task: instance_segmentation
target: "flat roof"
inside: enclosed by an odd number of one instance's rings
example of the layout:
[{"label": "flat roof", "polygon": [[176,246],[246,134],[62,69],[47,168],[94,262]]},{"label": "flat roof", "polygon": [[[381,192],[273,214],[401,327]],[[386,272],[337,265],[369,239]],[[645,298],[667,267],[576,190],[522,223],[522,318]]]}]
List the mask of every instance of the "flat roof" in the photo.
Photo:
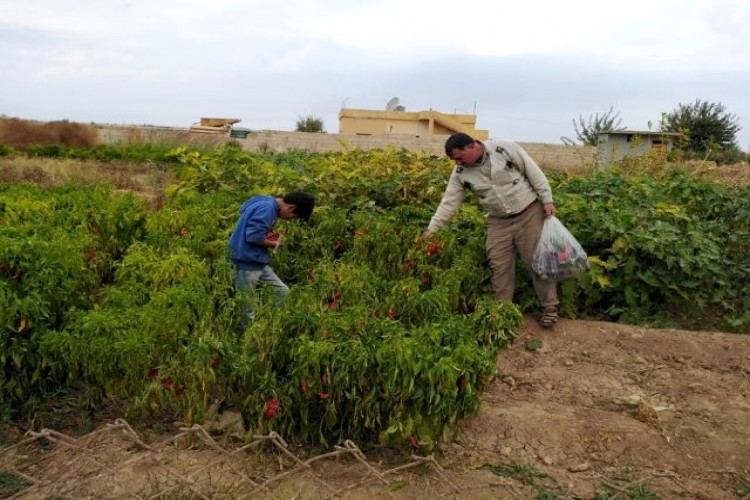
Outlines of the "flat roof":
[{"label": "flat roof", "polygon": [[614,130],[612,131],[602,131],[597,134],[600,135],[604,134],[613,135],[650,135],[673,136],[678,136],[682,134],[675,132],[644,131],[628,130]]}]

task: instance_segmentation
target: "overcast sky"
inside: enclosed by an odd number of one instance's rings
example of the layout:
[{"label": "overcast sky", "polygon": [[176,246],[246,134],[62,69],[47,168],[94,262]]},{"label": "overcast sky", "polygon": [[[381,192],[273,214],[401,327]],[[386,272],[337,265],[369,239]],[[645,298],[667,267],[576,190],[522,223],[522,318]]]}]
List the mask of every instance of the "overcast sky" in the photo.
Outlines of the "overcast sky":
[{"label": "overcast sky", "polygon": [[322,118],[328,132],[337,132],[340,107],[381,110],[393,96],[409,111],[432,109],[449,113],[477,113],[477,128],[489,129],[492,137],[528,142],[561,143],[561,137],[575,138],[573,119],[604,114],[612,107],[627,128],[638,130],[656,129],[662,113],[696,101],[720,102],[740,119],[739,146],[746,151],[750,148],[750,0],[628,0],[623,2],[534,0],[329,0],[0,0],[0,114],[27,119],[187,127],[208,116],[241,118],[238,126],[252,129],[293,130],[299,117],[313,115]]}]

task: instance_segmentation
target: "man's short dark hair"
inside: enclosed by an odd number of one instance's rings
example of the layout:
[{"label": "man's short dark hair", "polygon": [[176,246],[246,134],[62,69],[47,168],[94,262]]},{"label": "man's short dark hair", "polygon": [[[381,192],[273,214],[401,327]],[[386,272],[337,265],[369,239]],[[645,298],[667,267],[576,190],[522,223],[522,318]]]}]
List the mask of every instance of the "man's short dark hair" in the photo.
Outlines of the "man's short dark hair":
[{"label": "man's short dark hair", "polygon": [[458,132],[451,135],[447,140],[445,144],[445,153],[449,157],[454,149],[462,149],[477,141],[467,134]]},{"label": "man's short dark hair", "polygon": [[283,196],[283,201],[288,204],[295,206],[293,212],[299,219],[308,220],[312,213],[315,205],[315,199],[311,194],[304,192],[291,192]]}]

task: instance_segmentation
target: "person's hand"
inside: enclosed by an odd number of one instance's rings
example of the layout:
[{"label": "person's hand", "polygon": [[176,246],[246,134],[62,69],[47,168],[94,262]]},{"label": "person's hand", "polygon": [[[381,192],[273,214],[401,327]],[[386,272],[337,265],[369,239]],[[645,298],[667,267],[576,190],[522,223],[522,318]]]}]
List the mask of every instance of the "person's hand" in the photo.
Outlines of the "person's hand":
[{"label": "person's hand", "polygon": [[428,229],[423,232],[420,236],[419,241],[420,243],[425,241],[431,238],[434,234],[434,232]]},{"label": "person's hand", "polygon": [[268,242],[268,248],[274,251],[278,249],[281,244],[282,239],[280,234],[275,232],[269,232],[266,237],[266,239]]},{"label": "person's hand", "polygon": [[544,207],[545,217],[548,218],[552,217],[556,215],[556,208],[554,204],[555,203],[548,203],[543,206]]}]

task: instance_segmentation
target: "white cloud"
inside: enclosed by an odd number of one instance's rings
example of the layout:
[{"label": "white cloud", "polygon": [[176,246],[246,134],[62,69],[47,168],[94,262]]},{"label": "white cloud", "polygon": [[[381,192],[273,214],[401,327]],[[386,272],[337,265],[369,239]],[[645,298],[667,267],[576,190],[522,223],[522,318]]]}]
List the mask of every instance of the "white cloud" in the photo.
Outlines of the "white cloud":
[{"label": "white cloud", "polygon": [[[94,115],[114,122],[134,116],[134,122],[172,125],[213,111],[244,115],[257,128],[279,127],[307,113],[326,114],[327,130],[335,132],[338,108],[347,97],[349,106],[381,108],[387,99],[398,94],[409,109],[471,110],[477,100],[480,126],[511,132],[511,138],[555,140],[570,133],[570,119],[612,107],[642,123],[695,98],[723,102],[750,126],[750,104],[746,98],[750,62],[750,0],[632,0],[618,4],[603,4],[600,0],[499,2],[495,0],[360,0],[114,0],[4,0],[0,5],[0,59],[4,63],[0,84],[0,113],[40,118],[94,119]],[[750,130],[742,130],[741,142],[750,143]]]},{"label": "white cloud", "polygon": [[[706,56],[715,46],[722,32],[710,24],[711,14],[718,9],[730,17],[742,16],[747,20],[746,0],[721,2],[665,0],[633,0],[620,4],[603,4],[597,0],[584,0],[573,2],[528,1],[524,2],[466,1],[459,4],[445,0],[388,0],[360,3],[358,9],[345,12],[326,11],[317,15],[299,16],[290,21],[303,35],[366,51],[371,54],[384,53],[392,55],[396,64],[463,54],[493,57],[545,54],[577,54],[583,57],[591,57],[605,64],[653,65],[657,67],[691,65],[697,57],[706,68],[722,62]],[[747,58],[746,52],[735,46],[735,57]]]}]

